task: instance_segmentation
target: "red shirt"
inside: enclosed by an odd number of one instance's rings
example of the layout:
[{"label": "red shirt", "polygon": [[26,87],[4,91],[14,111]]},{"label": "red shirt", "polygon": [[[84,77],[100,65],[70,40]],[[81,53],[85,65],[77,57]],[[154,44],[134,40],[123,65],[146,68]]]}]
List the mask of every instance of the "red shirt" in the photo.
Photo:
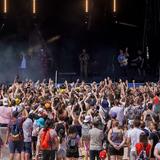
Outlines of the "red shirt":
[{"label": "red shirt", "polygon": [[155,96],[153,100],[154,104],[157,105],[158,105],[160,101],[158,96]]},{"label": "red shirt", "polygon": [[139,155],[143,149],[146,151],[146,154],[149,158],[149,154],[151,150],[151,146],[152,145],[148,144],[147,145],[144,149],[144,144],[142,143],[137,143],[135,147],[136,147],[137,154]]}]

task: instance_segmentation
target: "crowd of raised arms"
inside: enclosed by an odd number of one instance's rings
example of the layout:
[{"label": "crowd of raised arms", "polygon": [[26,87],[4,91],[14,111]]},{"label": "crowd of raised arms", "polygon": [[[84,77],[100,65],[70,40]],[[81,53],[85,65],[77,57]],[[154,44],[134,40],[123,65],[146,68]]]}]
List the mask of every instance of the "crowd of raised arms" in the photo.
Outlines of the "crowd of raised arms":
[{"label": "crowd of raised arms", "polygon": [[90,160],[100,159],[117,160],[127,159],[134,160],[160,160],[160,136],[159,132],[160,110],[160,83],[153,83],[149,82],[136,87],[134,80],[132,87],[129,88],[128,81],[113,82],[109,77],[98,83],[94,82],[90,84],[78,80],[74,83],[69,83],[66,81],[60,85],[55,85],[51,78],[48,82],[44,82],[37,81],[15,82],[11,85],[0,85],[0,128],[6,128],[5,136],[0,135],[0,156],[2,160],[4,156],[3,148],[7,146],[10,154],[9,156],[9,160],[17,159],[15,160],[31,160],[29,159],[44,160],[66,160],[64,159],[73,160],[79,159]]}]

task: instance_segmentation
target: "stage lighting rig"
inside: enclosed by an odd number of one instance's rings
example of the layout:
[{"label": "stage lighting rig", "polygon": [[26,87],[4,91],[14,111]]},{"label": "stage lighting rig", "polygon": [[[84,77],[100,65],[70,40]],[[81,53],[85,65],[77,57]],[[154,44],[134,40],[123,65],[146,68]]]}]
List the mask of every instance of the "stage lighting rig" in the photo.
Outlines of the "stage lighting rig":
[{"label": "stage lighting rig", "polygon": [[2,1],[1,5],[2,3],[1,10],[2,8],[1,13],[0,19],[1,17],[1,22],[2,26],[0,26],[0,30],[2,30],[4,26],[5,22],[7,18],[8,13],[7,15],[8,11],[8,0],[2,0],[1,3]]},{"label": "stage lighting rig", "polygon": [[117,0],[113,0],[113,13],[116,13],[117,11]]},{"label": "stage lighting rig", "polygon": [[5,15],[7,12],[8,7],[7,9],[8,6],[7,5],[7,0],[4,0],[4,10],[3,11]]},{"label": "stage lighting rig", "polygon": [[32,12],[35,16],[36,12],[36,0],[32,0]]},{"label": "stage lighting rig", "polygon": [[88,6],[89,8],[89,0],[85,0],[85,11],[87,14],[89,10]]}]

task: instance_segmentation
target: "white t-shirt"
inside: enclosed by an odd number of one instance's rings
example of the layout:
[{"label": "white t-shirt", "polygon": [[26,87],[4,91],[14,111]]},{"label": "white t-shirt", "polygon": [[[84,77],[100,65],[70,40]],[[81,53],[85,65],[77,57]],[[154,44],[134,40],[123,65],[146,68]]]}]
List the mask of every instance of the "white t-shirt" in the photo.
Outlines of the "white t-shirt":
[{"label": "white t-shirt", "polygon": [[144,132],[140,129],[138,128],[133,128],[131,133],[130,131],[128,134],[128,136],[131,140],[131,151],[135,151],[135,146],[138,142],[139,143],[140,134]]},{"label": "white t-shirt", "polygon": [[115,106],[111,108],[109,114],[111,115],[114,111],[118,116],[118,114],[123,108],[119,106]]}]

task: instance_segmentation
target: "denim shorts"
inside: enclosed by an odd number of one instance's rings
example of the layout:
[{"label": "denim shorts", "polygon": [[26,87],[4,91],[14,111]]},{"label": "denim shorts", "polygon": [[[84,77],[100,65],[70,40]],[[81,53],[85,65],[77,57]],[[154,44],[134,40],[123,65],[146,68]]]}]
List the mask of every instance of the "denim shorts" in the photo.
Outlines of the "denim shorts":
[{"label": "denim shorts", "polygon": [[22,151],[23,146],[23,142],[21,141],[10,141],[9,144],[9,149],[10,153],[21,153]]},{"label": "denim shorts", "polygon": [[31,147],[32,149],[31,142],[23,142],[23,149],[22,150],[23,152],[31,154],[32,150]]}]

